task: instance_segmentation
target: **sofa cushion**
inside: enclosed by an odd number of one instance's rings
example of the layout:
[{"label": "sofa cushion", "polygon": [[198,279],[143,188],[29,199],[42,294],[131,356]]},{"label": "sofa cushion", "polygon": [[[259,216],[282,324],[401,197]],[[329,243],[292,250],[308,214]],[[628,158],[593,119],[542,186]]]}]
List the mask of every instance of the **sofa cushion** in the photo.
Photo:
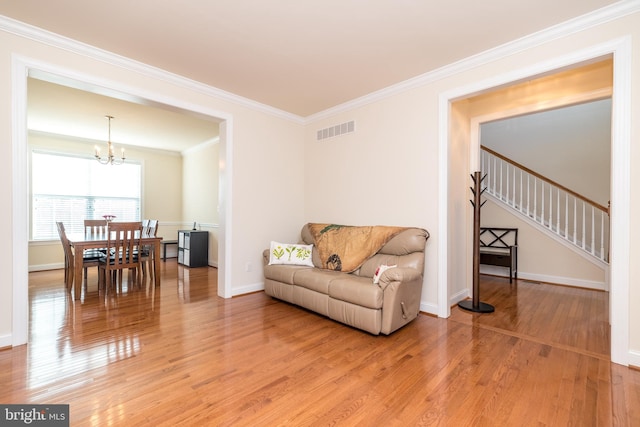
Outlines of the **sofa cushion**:
[{"label": "sofa cushion", "polygon": [[381,288],[377,285],[373,284],[370,277],[360,277],[349,274],[343,274],[331,281],[329,287],[329,297],[348,302],[365,307],[376,309],[382,308],[384,294]]},{"label": "sofa cushion", "polygon": [[309,267],[286,265],[265,265],[263,269],[265,278],[281,282],[288,284],[294,284],[294,278],[295,274],[299,271],[306,270],[313,270],[313,268]]},{"label": "sofa cushion", "polygon": [[294,284],[305,288],[326,294],[329,294],[329,284],[336,279],[344,276],[344,273],[319,269],[309,269],[299,272],[294,279]]}]

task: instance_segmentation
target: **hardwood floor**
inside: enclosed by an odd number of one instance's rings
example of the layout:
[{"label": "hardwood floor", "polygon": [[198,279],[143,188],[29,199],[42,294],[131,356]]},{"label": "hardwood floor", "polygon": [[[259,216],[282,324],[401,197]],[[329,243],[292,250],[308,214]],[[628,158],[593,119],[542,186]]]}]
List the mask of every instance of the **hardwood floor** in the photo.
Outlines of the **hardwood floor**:
[{"label": "hardwood floor", "polygon": [[496,306],[496,313],[479,315],[453,309],[450,320],[423,315],[391,336],[372,336],[271,298],[261,292],[225,300],[216,296],[216,268],[185,269],[173,260],[162,263],[160,288],[127,289],[126,283],[121,294],[99,295],[95,289],[95,272],[90,273],[88,294],[82,302],[74,301],[64,290],[62,270],[30,274],[31,327],[29,345],[0,351],[0,403],[70,404],[71,426],[145,425],[286,426],[330,425],[551,426],[640,426],[640,372],[608,361],[607,293],[522,282],[512,285],[503,279],[483,277],[481,300]]}]

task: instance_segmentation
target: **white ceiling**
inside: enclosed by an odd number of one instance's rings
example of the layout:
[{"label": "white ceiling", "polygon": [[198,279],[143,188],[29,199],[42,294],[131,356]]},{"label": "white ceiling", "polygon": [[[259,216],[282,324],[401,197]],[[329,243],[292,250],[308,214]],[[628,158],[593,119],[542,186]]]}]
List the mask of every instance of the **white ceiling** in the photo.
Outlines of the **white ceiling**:
[{"label": "white ceiling", "polygon": [[218,123],[182,112],[130,102],[113,97],[104,96],[37,79],[29,78],[28,83],[28,130],[103,142],[107,141],[109,133],[107,115],[113,116],[111,123],[111,140],[118,149],[125,145],[135,146],[181,152],[199,144],[214,140],[218,135]]},{"label": "white ceiling", "polygon": [[[70,38],[165,70],[299,116],[305,117],[363,96],[614,3],[614,0],[480,0],[333,0],[185,0],[172,2],[152,0],[113,0],[106,2],[79,0],[0,0],[0,14]],[[118,117],[119,112],[95,111],[100,119],[107,113]],[[148,132],[165,120],[160,119],[145,128]],[[114,120],[113,130],[125,125]],[[41,123],[47,119],[41,117],[32,119]]]}]

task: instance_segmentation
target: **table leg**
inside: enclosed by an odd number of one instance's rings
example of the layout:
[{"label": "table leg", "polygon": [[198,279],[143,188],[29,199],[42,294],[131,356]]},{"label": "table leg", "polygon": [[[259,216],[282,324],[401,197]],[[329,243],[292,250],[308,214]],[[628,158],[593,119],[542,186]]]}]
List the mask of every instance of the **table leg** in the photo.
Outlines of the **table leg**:
[{"label": "table leg", "polygon": [[74,269],[73,284],[74,300],[81,300],[81,293],[83,282],[83,249],[76,247],[75,250],[76,252],[74,258]]},{"label": "table leg", "polygon": [[158,264],[160,257],[160,248],[161,244],[160,242],[156,242],[153,246],[154,250],[153,262],[154,276],[155,286],[160,286],[160,267]]}]

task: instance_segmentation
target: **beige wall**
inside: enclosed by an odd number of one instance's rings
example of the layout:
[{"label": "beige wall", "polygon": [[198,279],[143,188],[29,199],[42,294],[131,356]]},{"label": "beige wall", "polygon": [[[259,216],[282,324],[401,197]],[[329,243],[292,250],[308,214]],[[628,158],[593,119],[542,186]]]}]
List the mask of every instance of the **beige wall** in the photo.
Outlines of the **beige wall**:
[{"label": "beige wall", "polygon": [[219,220],[218,208],[219,180],[219,145],[217,141],[204,143],[195,148],[183,153],[183,205],[182,217],[187,228],[191,229],[195,221],[199,230],[208,231],[209,235],[209,265],[217,266],[218,262]]}]

